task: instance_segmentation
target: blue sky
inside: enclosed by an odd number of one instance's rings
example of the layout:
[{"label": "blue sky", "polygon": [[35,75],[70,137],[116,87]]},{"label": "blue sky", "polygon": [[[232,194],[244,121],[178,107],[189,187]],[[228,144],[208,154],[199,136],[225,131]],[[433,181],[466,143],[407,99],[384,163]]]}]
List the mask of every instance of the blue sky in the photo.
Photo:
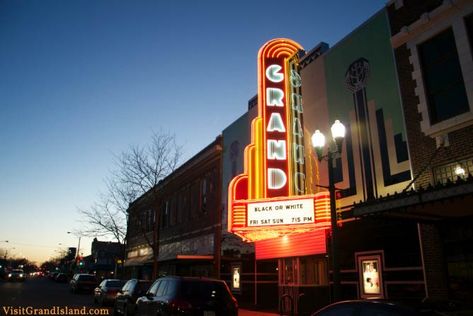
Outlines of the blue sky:
[{"label": "blue sky", "polygon": [[[215,139],[222,130],[245,112],[248,100],[257,92],[256,63],[258,49],[268,40],[279,37],[291,38],[309,50],[322,41],[333,45],[383,7],[387,0],[305,0],[294,2],[275,0],[214,1],[210,0],[145,1],[65,0],[0,0],[0,248],[10,248],[15,255],[41,261],[48,259],[62,246],[77,246],[77,238],[66,233],[81,226],[77,209],[89,207],[105,189],[104,181],[113,166],[114,155],[134,144],[144,144],[149,141],[152,132],[161,130],[176,134],[177,142],[184,147],[184,160],[189,158]],[[84,239],[80,248],[86,254],[90,253],[90,240]]]}]

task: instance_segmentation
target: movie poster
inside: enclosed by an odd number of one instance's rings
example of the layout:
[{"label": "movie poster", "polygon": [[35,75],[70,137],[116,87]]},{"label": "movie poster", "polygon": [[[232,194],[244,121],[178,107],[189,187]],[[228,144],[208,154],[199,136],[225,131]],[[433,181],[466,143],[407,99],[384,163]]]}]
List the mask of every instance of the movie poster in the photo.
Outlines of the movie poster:
[{"label": "movie poster", "polygon": [[378,260],[362,260],[363,278],[363,292],[366,294],[379,294],[381,293],[380,289]]},{"label": "movie poster", "polygon": [[241,269],[240,265],[233,265],[232,268],[232,279],[231,288],[233,292],[240,292],[241,288],[240,279],[240,269]]},{"label": "movie poster", "polygon": [[360,286],[360,298],[383,298],[384,296],[382,277],[382,264],[381,255],[363,255],[358,257],[359,282]]}]

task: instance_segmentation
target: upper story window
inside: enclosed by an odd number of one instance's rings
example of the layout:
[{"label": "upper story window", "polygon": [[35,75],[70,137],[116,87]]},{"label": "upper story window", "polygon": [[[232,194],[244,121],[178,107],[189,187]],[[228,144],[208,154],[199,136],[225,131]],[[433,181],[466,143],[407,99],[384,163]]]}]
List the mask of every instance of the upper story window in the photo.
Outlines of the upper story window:
[{"label": "upper story window", "polygon": [[413,67],[412,77],[415,82],[414,92],[418,99],[417,108],[421,115],[420,127],[422,132],[426,135],[434,138],[443,136],[453,131],[462,129],[473,124],[473,64],[471,38],[471,15],[473,11],[473,7],[465,6],[460,10],[446,0],[441,6],[430,12],[423,14],[420,19],[405,27],[406,30],[395,35],[392,39],[397,47],[405,43],[410,52],[409,61]]},{"label": "upper story window", "polygon": [[207,213],[208,207],[208,181],[209,183],[207,176],[202,179],[201,180],[201,210],[203,213]]},{"label": "upper story window", "polygon": [[154,215],[153,217],[154,212],[150,209],[149,209],[142,212],[141,215],[138,225],[140,226],[139,228],[141,232],[148,232],[152,231],[153,227],[153,223]]},{"label": "upper story window", "polygon": [[205,174],[201,180],[200,196],[201,198],[201,211],[206,214],[210,208],[211,209],[214,207],[216,199],[216,192],[215,188],[217,180],[217,172],[214,168]]},{"label": "upper story window", "polygon": [[170,226],[174,226],[177,222],[177,210],[178,208],[177,203],[178,199],[177,192],[176,193],[175,192],[170,200],[170,213],[169,217]]},{"label": "upper story window", "polygon": [[198,216],[198,210],[200,203],[199,199],[200,195],[200,190],[199,183],[198,181],[194,181],[191,186],[190,191],[191,196],[190,199],[191,199],[190,204],[190,218],[192,219]]},{"label": "upper story window", "polygon": [[162,210],[162,227],[167,227],[169,223],[170,211],[170,204],[169,200],[167,200],[163,203]]},{"label": "upper story window", "polygon": [[130,214],[129,219],[128,229],[129,235],[128,237],[140,235],[141,234],[140,225],[140,221],[139,219],[140,213],[136,210]]},{"label": "upper story window", "polygon": [[470,44],[470,47],[473,51],[473,14],[471,14],[465,18],[465,25]]},{"label": "upper story window", "polygon": [[421,64],[430,122],[432,125],[469,111],[469,106],[465,87],[453,32],[451,27],[418,46],[419,53]]},{"label": "upper story window", "polygon": [[459,161],[451,163],[436,167],[433,171],[435,184],[440,183],[444,184],[448,182],[448,181],[453,182],[457,181],[458,178],[463,179],[469,176],[469,174],[473,174],[473,158],[470,158]]},{"label": "upper story window", "polygon": [[188,185],[187,184],[181,192],[182,199],[181,200],[181,210],[180,215],[181,213],[181,218],[180,222],[184,222],[188,220],[190,217],[190,207],[191,193],[190,186]]}]

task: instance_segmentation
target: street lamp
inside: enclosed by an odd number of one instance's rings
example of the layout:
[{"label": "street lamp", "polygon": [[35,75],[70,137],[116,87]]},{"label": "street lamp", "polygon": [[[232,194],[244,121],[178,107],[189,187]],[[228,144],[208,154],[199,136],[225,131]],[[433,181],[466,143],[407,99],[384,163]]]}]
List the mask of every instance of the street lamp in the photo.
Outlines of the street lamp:
[{"label": "street lamp", "polygon": [[328,175],[330,199],[330,204],[331,226],[332,230],[331,247],[333,286],[333,301],[337,301],[340,300],[341,289],[340,288],[340,271],[339,260],[337,251],[338,247],[338,233],[335,190],[334,175],[334,168],[336,165],[336,159],[340,157],[342,145],[346,130],[343,124],[337,119],[331,128],[332,138],[328,145],[327,154],[323,154],[325,143],[325,136],[317,129],[312,136],[312,144],[316,152],[319,162],[325,159],[328,163]]}]

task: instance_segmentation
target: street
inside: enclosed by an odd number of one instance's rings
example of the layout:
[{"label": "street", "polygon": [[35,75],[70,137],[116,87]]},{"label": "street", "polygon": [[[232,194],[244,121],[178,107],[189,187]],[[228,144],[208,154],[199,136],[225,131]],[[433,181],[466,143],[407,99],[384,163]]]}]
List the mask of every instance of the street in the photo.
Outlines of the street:
[{"label": "street", "polygon": [[51,307],[55,306],[66,307],[93,307],[93,294],[73,294],[69,292],[69,283],[57,283],[46,278],[34,278],[28,279],[24,282],[10,282],[0,281],[0,298],[1,314],[4,314],[3,306],[22,307]]},{"label": "street", "polygon": [[[5,315],[5,308],[10,307],[14,309],[31,307],[34,308],[49,308],[57,306],[59,308],[71,308],[75,307],[82,308],[98,308],[101,307],[93,303],[93,297],[91,293],[72,294],[69,290],[69,283],[58,283],[46,278],[34,278],[28,279],[24,282],[6,282],[0,279],[0,315]],[[268,313],[239,309],[239,316],[261,316],[276,315]],[[100,315],[112,315],[111,308],[108,308],[108,312],[100,311]],[[10,311],[10,315],[27,315],[26,313]]]}]

